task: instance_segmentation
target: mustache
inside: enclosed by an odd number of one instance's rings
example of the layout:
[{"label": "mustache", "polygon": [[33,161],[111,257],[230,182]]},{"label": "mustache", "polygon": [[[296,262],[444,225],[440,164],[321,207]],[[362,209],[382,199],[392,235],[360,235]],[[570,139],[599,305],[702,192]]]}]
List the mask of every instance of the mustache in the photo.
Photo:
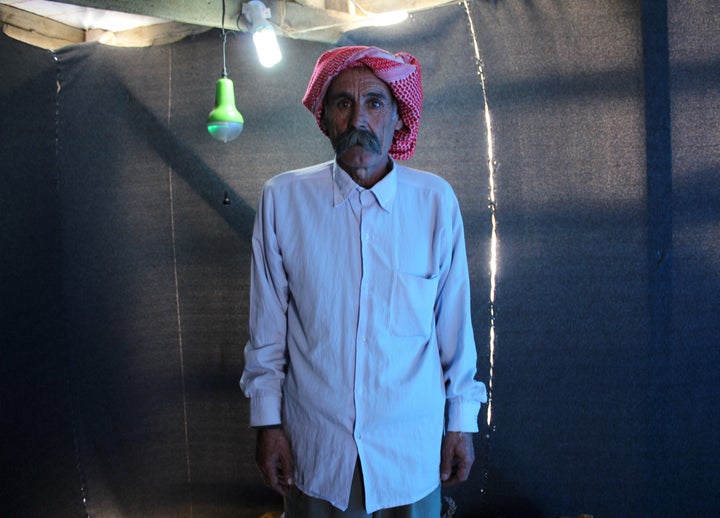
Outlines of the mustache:
[{"label": "mustache", "polygon": [[381,154],[381,145],[378,138],[374,134],[368,130],[352,128],[349,128],[335,139],[333,144],[337,155],[341,155],[355,145],[359,145],[366,150],[377,154]]}]

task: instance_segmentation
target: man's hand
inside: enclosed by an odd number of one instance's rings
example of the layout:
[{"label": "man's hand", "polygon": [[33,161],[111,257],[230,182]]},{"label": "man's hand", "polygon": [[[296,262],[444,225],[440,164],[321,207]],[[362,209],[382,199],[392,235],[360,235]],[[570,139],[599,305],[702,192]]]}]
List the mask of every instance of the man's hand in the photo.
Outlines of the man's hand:
[{"label": "man's hand", "polygon": [[260,429],[257,434],[256,453],[256,462],[263,476],[265,483],[281,495],[285,496],[288,488],[294,484],[292,457],[289,443],[282,429]]},{"label": "man's hand", "polygon": [[447,432],[443,438],[441,452],[441,456],[440,475],[443,486],[453,485],[465,481],[469,476],[470,470],[474,460],[474,450],[472,438],[472,434],[461,432]]}]

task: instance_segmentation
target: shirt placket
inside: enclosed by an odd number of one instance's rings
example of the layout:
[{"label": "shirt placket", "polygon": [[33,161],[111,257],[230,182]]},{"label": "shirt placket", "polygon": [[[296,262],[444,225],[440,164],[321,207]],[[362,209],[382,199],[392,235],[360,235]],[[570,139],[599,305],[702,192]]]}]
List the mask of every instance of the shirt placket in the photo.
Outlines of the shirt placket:
[{"label": "shirt placket", "polygon": [[373,277],[373,263],[370,242],[372,238],[372,225],[373,213],[376,209],[374,194],[368,190],[358,190],[358,196],[360,211],[360,233],[361,267],[362,271],[359,294],[358,326],[356,335],[355,354],[355,382],[354,386],[355,402],[355,413],[356,417],[354,435],[360,456],[362,457],[365,416],[366,409],[363,404],[367,389],[366,382],[369,374],[365,372],[366,362],[364,357],[367,353],[368,343],[370,336],[369,322],[372,305],[370,298],[371,294],[371,281]]}]

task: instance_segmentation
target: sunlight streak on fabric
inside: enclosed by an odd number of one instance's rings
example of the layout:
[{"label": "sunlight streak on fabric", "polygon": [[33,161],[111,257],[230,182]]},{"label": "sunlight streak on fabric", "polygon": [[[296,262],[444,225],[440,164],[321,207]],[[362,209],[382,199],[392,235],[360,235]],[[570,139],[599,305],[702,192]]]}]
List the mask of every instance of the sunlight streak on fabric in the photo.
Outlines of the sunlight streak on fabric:
[{"label": "sunlight streak on fabric", "polygon": [[486,130],[486,138],[489,198],[489,207],[491,222],[491,238],[490,261],[489,267],[490,273],[489,313],[490,311],[489,350],[490,372],[488,386],[488,400],[487,423],[489,428],[492,423],[493,381],[496,338],[495,333],[495,309],[497,262],[498,247],[495,184],[495,176],[498,165],[494,157],[493,144],[492,121],[488,101],[484,68],[479,49],[476,32],[472,19],[468,2],[464,0],[463,4],[468,18],[478,76],[480,80],[484,106],[484,118]]}]

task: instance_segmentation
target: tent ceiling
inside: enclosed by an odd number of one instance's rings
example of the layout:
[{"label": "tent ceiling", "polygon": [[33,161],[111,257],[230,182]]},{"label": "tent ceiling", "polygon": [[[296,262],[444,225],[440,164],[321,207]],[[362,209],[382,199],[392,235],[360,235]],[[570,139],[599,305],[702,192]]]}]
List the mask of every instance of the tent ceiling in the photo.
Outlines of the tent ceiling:
[{"label": "tent ceiling", "polygon": [[[66,0],[62,2],[41,0],[0,0],[0,20],[7,35],[34,45],[51,49],[82,42],[95,41],[122,46],[144,46],[174,42],[190,34],[222,26],[223,0]],[[378,15],[401,11],[410,13],[454,2],[446,0],[264,0],[271,11],[271,20],[279,34],[293,38],[334,43],[347,30],[383,23]],[[243,0],[224,0],[226,13],[224,25],[227,29],[248,30],[241,21],[237,26]]]}]

